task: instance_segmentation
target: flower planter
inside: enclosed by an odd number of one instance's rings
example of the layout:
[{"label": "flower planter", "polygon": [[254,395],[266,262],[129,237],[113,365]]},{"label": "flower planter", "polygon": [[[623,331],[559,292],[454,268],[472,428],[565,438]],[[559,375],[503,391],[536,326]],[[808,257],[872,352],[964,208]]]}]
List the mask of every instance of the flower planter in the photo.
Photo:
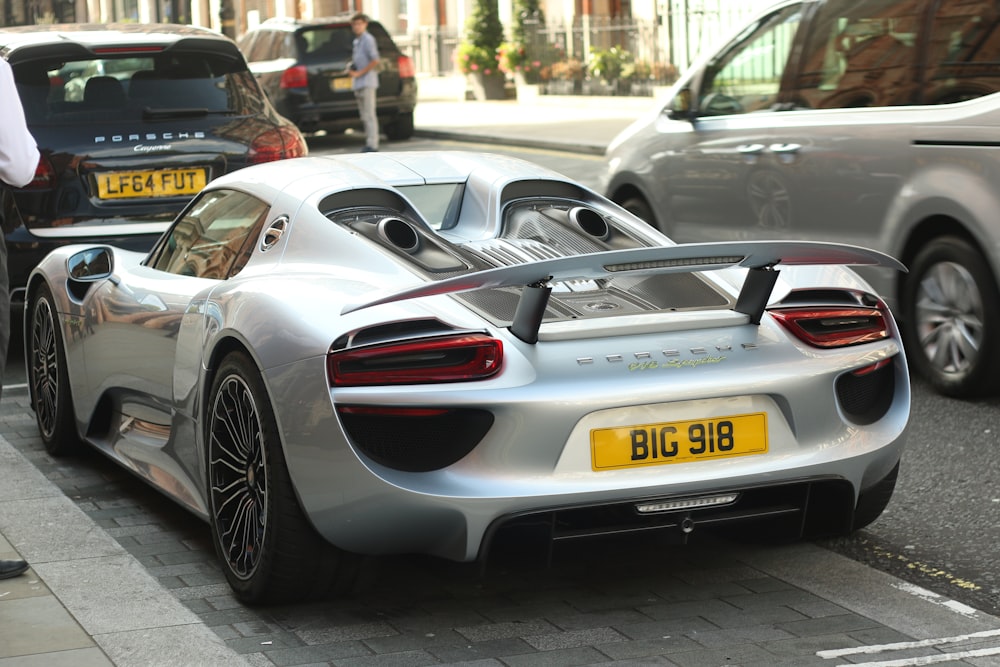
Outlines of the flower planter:
[{"label": "flower planter", "polygon": [[467,74],[467,81],[473,97],[476,101],[495,100],[502,100],[506,99],[505,83],[505,78],[502,73],[498,73],[487,75],[478,72]]}]

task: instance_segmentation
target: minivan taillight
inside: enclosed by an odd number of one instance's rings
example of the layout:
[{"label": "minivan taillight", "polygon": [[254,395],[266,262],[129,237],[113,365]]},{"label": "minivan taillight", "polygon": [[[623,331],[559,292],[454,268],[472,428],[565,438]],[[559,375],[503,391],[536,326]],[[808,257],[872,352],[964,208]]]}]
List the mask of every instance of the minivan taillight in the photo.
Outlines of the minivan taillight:
[{"label": "minivan taillight", "polygon": [[772,309],[768,311],[775,319],[800,340],[815,347],[826,348],[843,347],[886,339],[889,335],[886,313],[884,304],[880,303],[878,307],[799,307]]},{"label": "minivan taillight", "polygon": [[397,58],[398,72],[400,78],[414,78],[416,73],[413,61],[409,56],[401,55]]},{"label": "minivan taillight", "polygon": [[482,334],[461,334],[333,351],[328,356],[328,377],[332,387],[414,384],[471,381],[489,378],[499,372],[502,366],[503,348],[501,341]]},{"label": "minivan taillight", "polygon": [[258,164],[288,158],[302,157],[308,154],[308,148],[303,137],[294,127],[279,127],[259,135],[251,144],[248,153],[248,164]]},{"label": "minivan taillight", "polygon": [[306,67],[302,65],[298,65],[287,69],[283,72],[280,81],[280,88],[284,89],[297,88],[303,88],[308,87],[308,75]]},{"label": "minivan taillight", "polygon": [[53,186],[55,179],[55,171],[50,161],[43,155],[41,155],[33,178],[23,189],[27,190],[34,189],[47,189]]}]

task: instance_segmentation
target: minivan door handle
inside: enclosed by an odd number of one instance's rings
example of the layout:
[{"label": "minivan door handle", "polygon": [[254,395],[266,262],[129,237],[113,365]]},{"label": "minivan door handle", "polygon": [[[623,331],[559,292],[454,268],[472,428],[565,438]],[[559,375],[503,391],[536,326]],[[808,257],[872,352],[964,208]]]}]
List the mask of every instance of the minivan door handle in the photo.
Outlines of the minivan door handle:
[{"label": "minivan door handle", "polygon": [[758,154],[763,152],[766,147],[762,144],[744,144],[737,147],[737,151],[742,154]]},{"label": "minivan door handle", "polygon": [[777,153],[796,153],[803,147],[799,144],[793,143],[786,143],[784,144],[773,144],[769,147],[772,152]]}]

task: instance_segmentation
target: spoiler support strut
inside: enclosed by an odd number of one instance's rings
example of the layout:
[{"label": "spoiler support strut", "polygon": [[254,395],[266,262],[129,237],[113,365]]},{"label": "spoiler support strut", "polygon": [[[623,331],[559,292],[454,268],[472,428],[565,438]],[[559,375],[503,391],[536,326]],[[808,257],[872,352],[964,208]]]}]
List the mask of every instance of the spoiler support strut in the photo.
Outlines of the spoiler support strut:
[{"label": "spoiler support strut", "polygon": [[749,269],[733,310],[749,316],[751,324],[759,325],[764,311],[780,272],[771,266],[759,267]]}]

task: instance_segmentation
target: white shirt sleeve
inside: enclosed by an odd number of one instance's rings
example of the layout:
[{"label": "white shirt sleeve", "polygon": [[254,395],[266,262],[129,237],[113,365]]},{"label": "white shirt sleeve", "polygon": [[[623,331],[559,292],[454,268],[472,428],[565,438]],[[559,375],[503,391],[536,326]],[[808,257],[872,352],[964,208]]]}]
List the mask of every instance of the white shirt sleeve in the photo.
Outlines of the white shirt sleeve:
[{"label": "white shirt sleeve", "polygon": [[27,128],[24,113],[15,84],[11,67],[4,59],[0,58],[0,180],[17,187],[25,186],[33,179],[39,160],[39,153],[34,139]]}]

